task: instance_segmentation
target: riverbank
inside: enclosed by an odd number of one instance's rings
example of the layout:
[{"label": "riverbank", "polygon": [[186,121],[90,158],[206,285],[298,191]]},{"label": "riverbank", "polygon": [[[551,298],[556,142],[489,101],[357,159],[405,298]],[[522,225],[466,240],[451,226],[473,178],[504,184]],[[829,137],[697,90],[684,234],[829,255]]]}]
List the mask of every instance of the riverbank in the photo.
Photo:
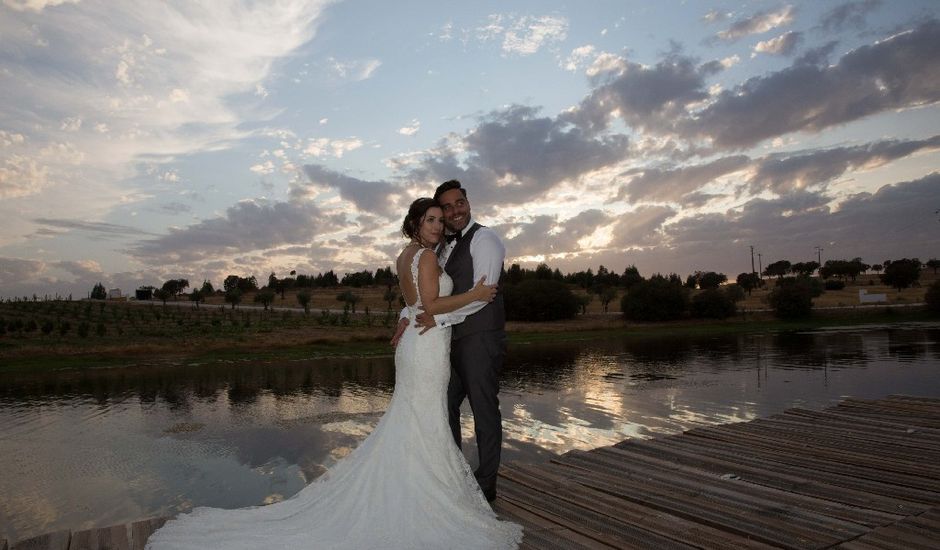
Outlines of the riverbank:
[{"label": "riverbank", "polygon": [[[370,357],[389,356],[394,352],[389,345],[393,324],[354,317],[345,324],[292,324],[286,316],[279,325],[262,316],[253,329],[250,320],[236,330],[214,330],[211,323],[199,330],[190,330],[176,334],[140,336],[129,332],[57,341],[55,336],[16,340],[9,335],[0,342],[0,372],[132,366],[146,364],[175,364],[193,362],[295,360],[335,357]],[[652,338],[697,337],[712,335],[810,330],[825,327],[839,327],[906,322],[927,322],[938,319],[920,308],[922,307],[884,307],[817,310],[811,318],[794,321],[783,321],[774,318],[770,312],[751,312],[726,320],[687,320],[659,323],[636,323],[624,321],[619,315],[587,314],[571,320],[541,323],[510,322],[506,325],[510,347],[546,341],[581,341],[614,337],[633,338]],[[186,325],[177,318],[177,326]]]}]

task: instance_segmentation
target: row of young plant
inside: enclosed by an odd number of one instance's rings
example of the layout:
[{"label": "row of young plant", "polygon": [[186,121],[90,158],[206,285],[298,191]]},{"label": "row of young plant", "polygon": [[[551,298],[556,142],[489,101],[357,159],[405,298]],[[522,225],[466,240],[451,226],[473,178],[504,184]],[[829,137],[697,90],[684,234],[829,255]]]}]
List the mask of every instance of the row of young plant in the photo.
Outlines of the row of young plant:
[{"label": "row of young plant", "polygon": [[11,336],[21,338],[75,338],[134,335],[145,337],[159,337],[191,335],[193,330],[212,330],[214,334],[250,330],[266,331],[276,328],[300,328],[306,326],[390,326],[397,320],[397,313],[389,311],[376,315],[368,308],[360,315],[353,314],[348,306],[341,314],[323,310],[317,315],[305,315],[289,311],[235,310],[225,307],[216,307],[196,309],[168,308],[153,306],[147,307],[99,303],[20,302],[0,305],[0,336]]}]

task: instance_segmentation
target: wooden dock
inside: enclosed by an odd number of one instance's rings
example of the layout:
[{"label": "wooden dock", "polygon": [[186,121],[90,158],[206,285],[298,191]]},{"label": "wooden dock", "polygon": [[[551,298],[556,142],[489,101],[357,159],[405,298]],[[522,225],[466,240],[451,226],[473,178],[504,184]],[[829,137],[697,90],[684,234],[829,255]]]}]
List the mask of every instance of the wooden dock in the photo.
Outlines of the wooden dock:
[{"label": "wooden dock", "polygon": [[[881,400],[848,399],[823,411],[792,409],[770,417],[742,423],[693,429],[683,434],[642,441],[631,440],[589,451],[572,451],[541,465],[508,463],[501,469],[496,512],[525,526],[523,548],[570,549],[586,548],[675,549],[762,549],[935,550],[940,548],[940,399],[892,396]],[[61,531],[9,545],[0,540],[0,550],[142,550],[147,538],[166,519],[152,519],[130,524],[78,532]]]}]

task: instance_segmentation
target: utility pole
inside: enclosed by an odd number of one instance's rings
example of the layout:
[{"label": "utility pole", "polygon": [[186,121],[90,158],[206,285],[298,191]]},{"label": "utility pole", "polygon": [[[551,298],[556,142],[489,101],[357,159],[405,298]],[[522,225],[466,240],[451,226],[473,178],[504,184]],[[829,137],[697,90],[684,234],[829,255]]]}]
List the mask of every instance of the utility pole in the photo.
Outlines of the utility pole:
[{"label": "utility pole", "polygon": [[758,273],[761,280],[762,280],[762,254],[758,252],[758,257],[759,267],[760,271]]},{"label": "utility pole", "polygon": [[752,274],[753,272],[754,274],[754,248],[752,244],[750,247],[751,259]]},{"label": "utility pole", "polygon": [[815,246],[815,249],[817,253],[817,261],[820,265],[820,267],[822,266],[821,257],[821,253],[824,249],[819,246]]}]

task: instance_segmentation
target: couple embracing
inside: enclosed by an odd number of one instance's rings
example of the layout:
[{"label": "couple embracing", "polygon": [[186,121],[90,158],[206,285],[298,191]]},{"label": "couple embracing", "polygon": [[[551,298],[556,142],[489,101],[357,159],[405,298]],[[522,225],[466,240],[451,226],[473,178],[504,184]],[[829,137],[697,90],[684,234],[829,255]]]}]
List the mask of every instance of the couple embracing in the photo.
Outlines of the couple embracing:
[{"label": "couple embracing", "polygon": [[[409,241],[396,260],[401,292],[407,306],[392,341],[395,346],[395,388],[389,406],[371,434],[348,456],[290,499],[270,505],[232,510],[198,508],[169,522],[150,537],[147,549],[325,549],[341,548],[438,549],[513,549],[522,541],[522,527],[498,519],[487,501],[495,500],[502,434],[498,397],[498,377],[505,353],[504,308],[497,286],[506,250],[495,232],[474,222],[466,192],[457,180],[441,183],[433,197],[412,202],[401,229]],[[467,397],[472,407],[480,461],[474,473],[461,452],[460,406]]]}]

